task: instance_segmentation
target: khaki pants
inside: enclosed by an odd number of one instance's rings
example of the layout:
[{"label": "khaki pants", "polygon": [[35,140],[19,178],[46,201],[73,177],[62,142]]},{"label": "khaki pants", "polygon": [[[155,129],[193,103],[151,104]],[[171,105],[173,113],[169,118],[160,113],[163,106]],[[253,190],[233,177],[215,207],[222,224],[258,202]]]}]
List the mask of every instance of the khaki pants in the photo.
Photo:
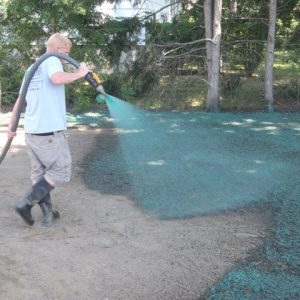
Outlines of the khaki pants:
[{"label": "khaki pants", "polygon": [[71,175],[71,157],[68,144],[64,132],[61,131],[48,136],[40,136],[32,134],[26,133],[25,138],[27,149],[31,162],[31,178],[34,183],[42,176],[47,180],[54,182],[66,182],[70,181]]}]

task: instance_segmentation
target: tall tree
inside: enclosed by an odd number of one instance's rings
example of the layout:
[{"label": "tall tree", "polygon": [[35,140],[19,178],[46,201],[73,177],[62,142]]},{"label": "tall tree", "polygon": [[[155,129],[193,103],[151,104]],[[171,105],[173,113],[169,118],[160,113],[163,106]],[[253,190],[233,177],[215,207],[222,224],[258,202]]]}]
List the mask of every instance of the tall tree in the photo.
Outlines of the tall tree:
[{"label": "tall tree", "polygon": [[275,40],[276,25],[277,7],[277,0],[270,0],[269,7],[269,18],[268,37],[267,48],[265,68],[264,88],[265,96],[265,100],[267,104],[268,110],[270,112],[274,111],[273,81],[273,64],[274,60]]},{"label": "tall tree", "polygon": [[[212,40],[211,45],[208,49],[211,53],[207,53],[207,57],[212,60],[209,66],[209,74],[208,81],[209,83],[207,95],[207,103],[206,105],[207,111],[213,112],[218,111],[219,105],[219,98],[220,64],[220,57],[221,35],[221,29],[222,7],[222,0],[215,0],[212,2],[208,0],[205,0],[205,4],[204,6],[205,10],[205,14],[209,14],[210,11],[212,15],[205,15],[205,26],[210,27],[206,29],[206,34],[210,32],[210,28],[212,28],[212,37],[205,37],[209,40],[210,39]],[[211,20],[211,23],[209,24],[208,20]],[[212,7],[212,9],[209,8]]]},{"label": "tall tree", "polygon": [[205,28],[206,48],[207,69],[208,81],[209,83],[211,79],[211,65],[212,61],[211,57],[212,53],[212,29],[213,31],[212,24],[212,0],[205,0],[204,3],[204,16]]},{"label": "tall tree", "polygon": [[[44,43],[51,33],[60,31],[67,32],[69,37],[76,43],[84,46],[88,43],[88,47],[84,48],[90,58],[95,46],[99,46],[103,40],[100,35],[103,16],[96,10],[96,6],[100,4],[104,0],[63,0],[65,1],[55,0],[51,1],[45,0],[11,0],[9,1],[3,1],[0,5],[2,13],[1,26],[5,29],[0,31],[0,37],[10,49],[18,52],[20,56],[26,59],[31,59],[37,55],[44,51]],[[91,31],[93,31],[93,35],[91,37]],[[98,29],[98,32],[93,29]]]}]

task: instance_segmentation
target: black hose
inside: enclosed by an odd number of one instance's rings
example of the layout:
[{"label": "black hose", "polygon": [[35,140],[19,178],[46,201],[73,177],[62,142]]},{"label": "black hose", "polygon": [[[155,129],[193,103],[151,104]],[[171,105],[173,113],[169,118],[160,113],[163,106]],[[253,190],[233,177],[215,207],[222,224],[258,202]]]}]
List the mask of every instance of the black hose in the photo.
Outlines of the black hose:
[{"label": "black hose", "polygon": [[[42,62],[46,59],[52,56],[54,56],[62,59],[68,62],[78,68],[81,66],[78,62],[67,55],[63,53],[55,52],[46,52],[46,53],[39,57],[36,62],[32,65],[25,80],[20,93],[19,98],[19,104],[17,107],[15,120],[11,127],[11,132],[16,132],[20,118],[21,113],[24,106],[26,96],[29,85],[34,74]],[[1,153],[0,158],[0,164],[1,164],[7,153],[11,145],[13,138],[8,138],[6,143]]]}]

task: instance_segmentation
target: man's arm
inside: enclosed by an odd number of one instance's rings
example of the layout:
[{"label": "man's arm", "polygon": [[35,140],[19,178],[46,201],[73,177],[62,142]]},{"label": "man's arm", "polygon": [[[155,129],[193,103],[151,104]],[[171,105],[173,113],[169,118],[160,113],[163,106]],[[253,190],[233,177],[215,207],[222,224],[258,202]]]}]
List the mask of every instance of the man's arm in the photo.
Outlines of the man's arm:
[{"label": "man's arm", "polygon": [[88,67],[87,67],[85,63],[81,63],[79,69],[76,71],[72,73],[66,72],[57,72],[52,75],[50,79],[53,84],[58,84],[56,85],[63,84],[67,84],[72,82],[83,77],[90,71]]}]

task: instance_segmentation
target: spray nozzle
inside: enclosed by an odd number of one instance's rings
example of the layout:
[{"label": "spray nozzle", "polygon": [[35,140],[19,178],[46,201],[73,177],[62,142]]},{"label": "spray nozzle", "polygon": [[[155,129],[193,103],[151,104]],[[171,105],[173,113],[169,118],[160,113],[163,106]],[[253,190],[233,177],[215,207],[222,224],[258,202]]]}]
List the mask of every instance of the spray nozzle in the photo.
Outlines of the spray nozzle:
[{"label": "spray nozzle", "polygon": [[95,73],[91,72],[90,72],[84,77],[96,90],[96,91],[102,94],[106,94],[104,89],[99,78]]},{"label": "spray nozzle", "polygon": [[107,102],[106,101],[106,95],[102,93],[103,94],[98,94],[96,98],[96,100],[99,104]]}]

